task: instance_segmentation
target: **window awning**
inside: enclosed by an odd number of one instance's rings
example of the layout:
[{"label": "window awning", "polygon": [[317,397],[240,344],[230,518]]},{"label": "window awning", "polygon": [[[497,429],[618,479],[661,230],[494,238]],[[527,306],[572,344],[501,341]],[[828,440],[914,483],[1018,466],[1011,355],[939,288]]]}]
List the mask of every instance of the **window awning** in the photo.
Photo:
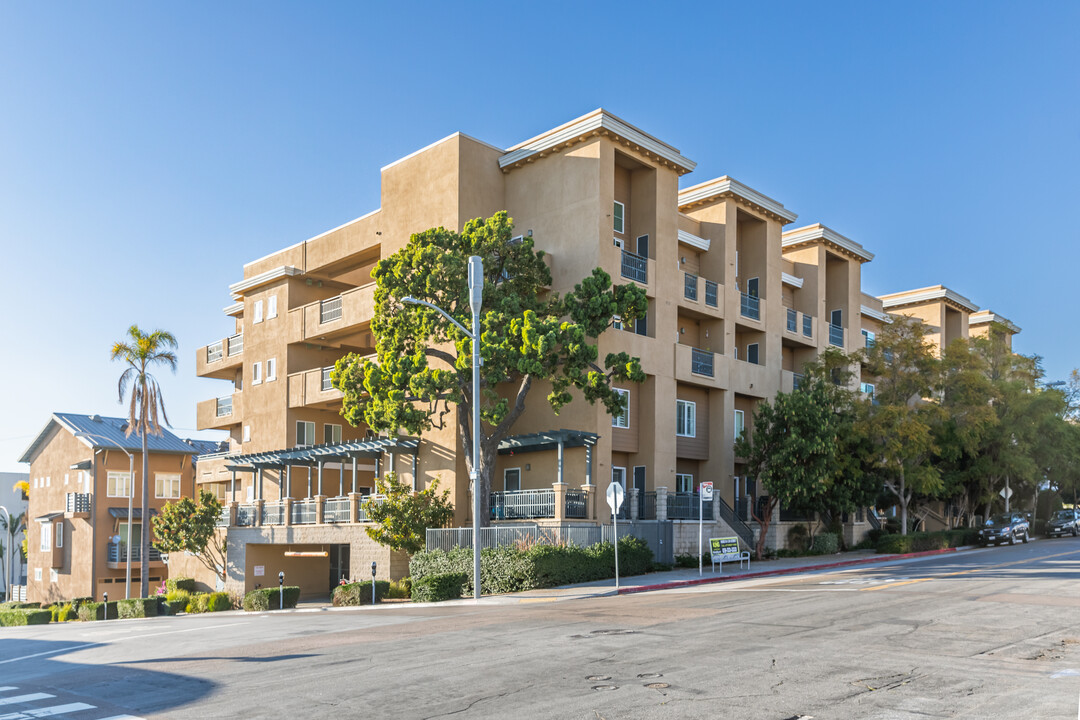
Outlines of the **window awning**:
[{"label": "window awning", "polygon": [[92,465],[92,460],[86,460],[80,461],[71,465],[69,469],[76,470],[87,470],[91,469]]},{"label": "window awning", "polygon": [[284,467],[288,465],[311,466],[321,462],[347,461],[356,458],[376,458],[386,453],[405,454],[416,455],[419,443],[418,438],[399,436],[399,437],[325,444],[243,455],[230,456],[226,469],[241,472],[250,472],[262,467]]},{"label": "window awning", "polygon": [[505,455],[527,452],[547,451],[557,449],[560,444],[566,449],[586,446],[590,447],[595,445],[599,437],[596,433],[572,430],[561,429],[535,433],[512,436],[501,441],[498,450],[498,454]]},{"label": "window awning", "polygon": [[39,516],[34,519],[38,522],[43,523],[50,522],[56,518],[64,515],[64,512],[60,511],[56,511]]},{"label": "window awning", "polygon": [[[110,507],[108,510],[110,516],[114,518],[125,519],[128,517],[128,512],[127,508],[121,507]],[[133,508],[132,517],[136,519],[141,519],[142,515],[141,508]],[[150,515],[154,516],[158,514],[157,510],[153,508],[150,508]]]}]

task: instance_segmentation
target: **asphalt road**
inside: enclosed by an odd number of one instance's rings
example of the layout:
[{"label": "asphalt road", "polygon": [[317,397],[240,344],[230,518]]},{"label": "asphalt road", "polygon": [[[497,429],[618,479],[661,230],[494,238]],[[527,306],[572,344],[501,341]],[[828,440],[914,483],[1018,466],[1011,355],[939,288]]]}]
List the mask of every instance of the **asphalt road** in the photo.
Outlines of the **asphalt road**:
[{"label": "asphalt road", "polygon": [[0,630],[0,720],[22,720],[47,707],[81,707],[53,717],[87,720],[124,715],[147,718],[608,718],[1080,718],[1080,539],[1066,538],[868,566],[638,594],[557,602],[522,602],[513,597],[442,606],[387,606],[342,611],[211,615]]}]

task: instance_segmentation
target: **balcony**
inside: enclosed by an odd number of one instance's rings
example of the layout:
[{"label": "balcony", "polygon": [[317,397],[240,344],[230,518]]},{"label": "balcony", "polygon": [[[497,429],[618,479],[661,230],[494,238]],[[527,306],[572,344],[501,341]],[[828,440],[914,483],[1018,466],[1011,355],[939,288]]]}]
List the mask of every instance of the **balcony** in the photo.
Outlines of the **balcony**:
[{"label": "balcony", "polygon": [[696,348],[692,348],[691,357],[691,373],[698,375],[702,375],[708,377],[714,377],[714,353]]},{"label": "balcony", "polygon": [[836,325],[829,323],[829,344],[837,347],[844,348],[844,327]]},{"label": "balcony", "polygon": [[740,315],[744,317],[755,320],[760,320],[761,311],[760,310],[761,301],[759,297],[750,295],[746,293],[741,293]]},{"label": "balcony", "polygon": [[[722,306],[722,297],[719,284],[696,275],[684,272],[684,281],[683,294],[680,300],[680,305],[697,311],[708,310],[720,310]],[[711,311],[708,315],[715,315]]]},{"label": "balcony", "polygon": [[[118,543],[109,543],[107,546],[107,567],[110,569],[118,569],[126,567],[127,557],[127,545],[123,542]],[[156,564],[163,565],[160,551],[151,545],[149,549],[148,556],[149,563],[152,565]],[[133,543],[131,549],[131,555],[130,560],[133,565],[141,562],[141,546]]]},{"label": "balcony", "polygon": [[333,388],[329,378],[333,366],[293,373],[288,376],[288,399],[290,408],[309,407],[328,409],[337,407],[343,397],[343,393],[339,390]]},{"label": "balcony", "polygon": [[227,428],[240,423],[242,416],[242,393],[234,393],[233,394],[199,402],[197,406],[197,429],[212,429]]},{"label": "balcony", "polygon": [[210,344],[197,350],[196,375],[200,377],[212,377],[222,379],[232,379],[235,375],[235,371],[242,365],[243,339],[243,334],[239,333]]},{"label": "balcony", "polygon": [[84,517],[88,516],[92,509],[92,494],[88,493],[65,493],[65,513],[73,516],[76,515]]},{"label": "balcony", "polygon": [[712,500],[701,502],[698,493],[668,493],[667,500],[667,516],[669,520],[699,520],[703,514],[706,519],[712,519]]},{"label": "balcony", "polygon": [[554,518],[556,493],[552,488],[542,490],[531,490],[496,492],[492,492],[490,497],[491,519],[498,520],[530,519],[541,518]]},{"label": "balcony", "polygon": [[373,317],[375,304],[374,299],[375,282],[347,290],[334,297],[320,300],[288,310],[289,342],[310,342],[335,347],[343,345],[368,347],[373,344],[367,326]]},{"label": "balcony", "polygon": [[800,312],[792,308],[785,308],[786,312],[786,322],[784,328],[784,334],[785,340],[796,340],[807,345],[813,345],[813,317]]},{"label": "balcony", "polygon": [[621,254],[621,276],[642,284],[648,284],[648,259],[624,249]]}]

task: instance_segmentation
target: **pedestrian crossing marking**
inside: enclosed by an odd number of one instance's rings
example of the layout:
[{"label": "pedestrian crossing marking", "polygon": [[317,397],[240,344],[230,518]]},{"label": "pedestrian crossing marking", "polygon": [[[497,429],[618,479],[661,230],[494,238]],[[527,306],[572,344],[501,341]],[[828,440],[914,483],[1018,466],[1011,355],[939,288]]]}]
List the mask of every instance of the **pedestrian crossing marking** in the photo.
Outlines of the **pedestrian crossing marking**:
[{"label": "pedestrian crossing marking", "polygon": [[[0,714],[0,720],[36,720],[40,718],[58,718],[71,713],[83,713],[84,711],[97,709],[96,706],[83,702],[69,702],[66,703],[36,708],[23,708],[17,711]],[[0,706],[6,706],[10,707],[50,699],[55,699],[56,696],[48,693],[38,692],[0,698]],[[145,720],[140,717],[127,714],[121,714],[98,719],[102,720]],[[20,690],[14,686],[1,686],[0,693]],[[93,720],[81,714],[79,720]]]},{"label": "pedestrian crossing marking", "polygon": [[30,710],[26,710],[22,712],[0,715],[0,720],[32,720],[38,718],[51,717],[95,708],[95,706],[80,702]]},{"label": "pedestrian crossing marking", "polygon": [[34,693],[26,695],[16,696],[6,698],[0,698],[0,705],[6,705],[18,703],[22,703],[51,698],[55,697],[54,695],[43,693]]}]

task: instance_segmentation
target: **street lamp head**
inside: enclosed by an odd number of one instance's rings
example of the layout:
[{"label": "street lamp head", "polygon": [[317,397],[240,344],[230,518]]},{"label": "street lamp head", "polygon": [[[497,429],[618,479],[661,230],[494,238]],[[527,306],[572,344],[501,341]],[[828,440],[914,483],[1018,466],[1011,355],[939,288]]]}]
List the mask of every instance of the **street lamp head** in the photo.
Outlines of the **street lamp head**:
[{"label": "street lamp head", "polygon": [[470,294],[469,300],[471,309],[474,315],[478,313],[482,304],[483,286],[483,266],[482,259],[478,256],[474,256],[469,257],[468,266],[468,278]]}]

